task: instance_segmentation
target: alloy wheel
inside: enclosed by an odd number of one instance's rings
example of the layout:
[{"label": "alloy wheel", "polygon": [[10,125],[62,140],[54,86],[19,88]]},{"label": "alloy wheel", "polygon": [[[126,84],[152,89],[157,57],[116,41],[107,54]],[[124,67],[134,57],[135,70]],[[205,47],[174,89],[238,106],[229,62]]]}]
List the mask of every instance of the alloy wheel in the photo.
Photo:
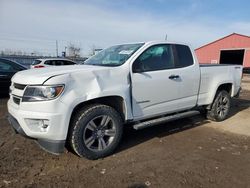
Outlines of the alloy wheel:
[{"label": "alloy wheel", "polygon": [[87,148],[93,151],[102,151],[106,149],[113,141],[116,134],[116,129],[114,123],[114,122],[110,116],[106,115],[102,115],[97,117],[96,117],[89,121],[84,131],[83,138],[85,144]]}]

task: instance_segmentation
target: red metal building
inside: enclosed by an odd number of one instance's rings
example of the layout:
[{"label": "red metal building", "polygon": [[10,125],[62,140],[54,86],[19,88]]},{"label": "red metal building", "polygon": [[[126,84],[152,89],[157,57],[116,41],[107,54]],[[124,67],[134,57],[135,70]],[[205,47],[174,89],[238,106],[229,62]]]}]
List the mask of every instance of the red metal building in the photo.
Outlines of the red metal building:
[{"label": "red metal building", "polygon": [[250,68],[250,37],[248,36],[243,35],[235,33],[232,34],[220,39],[205,45],[195,50],[199,63],[204,64],[236,64],[243,65],[245,69],[246,68]]}]

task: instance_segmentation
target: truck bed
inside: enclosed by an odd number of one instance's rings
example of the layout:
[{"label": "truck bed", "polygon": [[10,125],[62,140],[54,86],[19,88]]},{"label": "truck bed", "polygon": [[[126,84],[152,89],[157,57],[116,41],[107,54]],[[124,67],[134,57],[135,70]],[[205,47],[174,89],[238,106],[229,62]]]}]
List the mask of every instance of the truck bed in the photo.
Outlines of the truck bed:
[{"label": "truck bed", "polygon": [[217,64],[201,64],[200,67],[201,74],[200,91],[199,89],[198,105],[205,105],[210,104],[213,100],[215,95],[214,91],[218,91],[217,90],[220,84],[228,83],[232,84],[231,98],[232,97],[234,97],[238,92],[240,87],[243,67],[240,65]]}]

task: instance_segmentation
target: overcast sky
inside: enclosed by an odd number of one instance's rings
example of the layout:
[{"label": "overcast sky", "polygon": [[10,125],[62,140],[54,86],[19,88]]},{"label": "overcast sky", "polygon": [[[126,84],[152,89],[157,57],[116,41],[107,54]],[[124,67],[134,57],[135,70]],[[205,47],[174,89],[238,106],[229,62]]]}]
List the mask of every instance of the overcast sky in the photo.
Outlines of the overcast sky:
[{"label": "overcast sky", "polygon": [[90,1],[84,0],[24,0],[0,0],[0,50],[9,49],[20,50],[29,52],[34,51],[55,54],[55,41],[58,40],[60,53],[70,42],[82,48],[82,55],[88,54],[93,46],[101,48],[124,42],[132,42],[164,39],[166,34],[168,35],[168,40],[173,41],[184,42],[190,44],[195,48],[214,40],[234,32],[250,35],[250,19],[249,14],[250,6],[250,2],[246,0],[239,1],[219,0],[94,0]]}]

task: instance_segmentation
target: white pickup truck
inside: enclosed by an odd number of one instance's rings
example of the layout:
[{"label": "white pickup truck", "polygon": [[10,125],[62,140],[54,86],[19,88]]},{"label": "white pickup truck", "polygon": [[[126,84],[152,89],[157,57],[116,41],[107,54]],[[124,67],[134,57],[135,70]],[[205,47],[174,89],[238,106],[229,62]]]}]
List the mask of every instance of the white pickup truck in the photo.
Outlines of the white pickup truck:
[{"label": "white pickup truck", "polygon": [[193,115],[202,110],[210,120],[221,121],[227,118],[230,108],[230,99],[238,94],[240,90],[242,74],[242,66],[236,65],[199,65],[193,51],[186,45],[162,41],[160,42],[152,42],[117,45],[103,50],[86,61],[83,65],[65,66],[22,71],[14,75],[10,89],[10,98],[8,102],[9,122],[18,133],[36,140],[42,148],[52,153],[63,153],[66,141],[79,156],[95,159],[110,155],[118,145],[122,137],[124,125],[132,125],[136,130],[164,122]]}]

